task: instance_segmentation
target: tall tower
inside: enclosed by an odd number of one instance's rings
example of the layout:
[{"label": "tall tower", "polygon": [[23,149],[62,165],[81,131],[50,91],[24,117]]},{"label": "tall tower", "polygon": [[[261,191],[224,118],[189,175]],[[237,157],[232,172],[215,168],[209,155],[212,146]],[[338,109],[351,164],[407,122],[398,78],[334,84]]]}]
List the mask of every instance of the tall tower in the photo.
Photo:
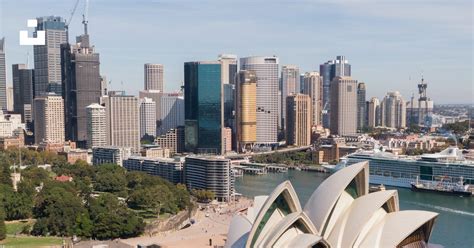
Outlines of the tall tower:
[{"label": "tall tower", "polygon": [[366,122],[366,112],[367,114],[366,105],[366,87],[365,83],[361,82],[360,82],[357,87],[357,130],[361,130],[367,125]]},{"label": "tall tower", "polygon": [[163,92],[164,85],[163,80],[164,82],[164,68],[162,64],[154,64],[148,63],[144,65],[144,89],[147,90],[156,90],[162,92]]},{"label": "tall tower", "polygon": [[299,75],[300,77],[299,68],[294,65],[286,65],[282,66],[281,77],[282,96],[281,104],[282,104],[280,117],[281,115],[282,130],[286,129],[285,124],[286,126],[286,105],[287,97],[293,94],[300,93],[300,80]]},{"label": "tall tower", "polygon": [[103,146],[107,146],[107,135],[106,112],[106,108],[96,103],[86,106],[87,126],[87,146],[89,149],[94,147]]},{"label": "tall tower", "polygon": [[35,74],[34,97],[37,97],[47,92],[54,92],[59,95],[62,95],[62,88],[61,83],[62,79],[61,70],[61,44],[67,43],[67,34],[64,20],[58,16],[50,16],[46,17],[41,17],[37,18],[37,24],[36,31],[42,30],[46,32],[46,41],[45,45],[34,45],[34,62]]},{"label": "tall tower", "polygon": [[64,129],[65,125],[64,118],[64,102],[61,96],[57,95],[53,93],[49,93],[35,98],[34,103],[34,129],[35,143],[38,144],[43,141],[48,142],[60,143],[65,141],[65,136]]},{"label": "tall tower", "polygon": [[311,141],[311,98],[307,95],[297,93],[299,94],[294,94],[287,97],[287,116],[287,120],[286,140],[288,145],[305,146],[310,145]]},{"label": "tall tower", "polygon": [[399,129],[406,127],[406,104],[399,92],[395,91],[396,92],[388,92],[381,104],[381,121],[382,126]]},{"label": "tall tower", "polygon": [[14,93],[14,112],[22,115],[22,122],[32,122],[31,114],[33,99],[34,69],[28,69],[26,64],[13,64],[12,67],[13,95]]},{"label": "tall tower", "polygon": [[236,131],[236,135],[237,151],[242,152],[253,149],[251,148],[257,141],[257,114],[256,110],[257,98],[257,80],[255,72],[242,70],[238,73],[238,78],[236,84],[236,125],[235,123]]},{"label": "tall tower", "polygon": [[337,76],[332,80],[330,89],[331,95],[331,121],[331,127],[330,129],[332,134],[345,135],[352,135],[356,133],[357,127],[357,80],[353,79],[350,77],[343,77]]},{"label": "tall tower", "polygon": [[156,103],[150,98],[145,98],[147,97],[140,99],[140,137],[142,137],[146,135],[152,136],[156,136]]},{"label": "tall tower", "polygon": [[229,127],[233,130],[235,130],[234,124],[235,120],[235,111],[234,107],[235,105],[234,101],[235,91],[235,83],[237,72],[237,56],[232,54],[221,54],[217,57],[221,64],[221,81],[223,85],[224,105],[224,126]]},{"label": "tall tower", "polygon": [[160,126],[157,131],[158,135],[163,135],[167,133],[171,129],[175,129],[179,126],[184,126],[184,96],[180,91],[175,93],[163,93],[161,100],[161,110],[162,116]]},{"label": "tall tower", "polygon": [[374,97],[373,96],[369,102],[368,113],[368,126],[373,128],[380,125],[380,102],[378,98]]},{"label": "tall tower", "polygon": [[221,63],[218,61],[201,61],[197,62],[187,62],[184,64],[185,110],[185,147],[187,151],[198,153],[202,153],[223,154],[222,147],[222,129],[224,126],[224,117],[223,113],[224,107],[223,94],[223,89],[221,81]]},{"label": "tall tower", "polygon": [[0,110],[5,111],[7,111],[7,105],[6,84],[6,69],[5,48],[5,38],[1,38],[3,39],[0,39]]},{"label": "tall tower", "polygon": [[254,71],[256,73],[257,83],[257,143],[262,144],[273,144],[277,143],[278,127],[278,100],[276,96],[278,95],[279,82],[278,78],[279,60],[275,55],[271,57],[248,57],[240,59],[240,66],[242,70]]},{"label": "tall tower", "polygon": [[303,77],[303,94],[310,96],[312,104],[311,105],[311,126],[316,126],[321,124],[322,120],[322,111],[323,105],[322,107],[323,97],[323,79],[318,72],[306,72]]}]

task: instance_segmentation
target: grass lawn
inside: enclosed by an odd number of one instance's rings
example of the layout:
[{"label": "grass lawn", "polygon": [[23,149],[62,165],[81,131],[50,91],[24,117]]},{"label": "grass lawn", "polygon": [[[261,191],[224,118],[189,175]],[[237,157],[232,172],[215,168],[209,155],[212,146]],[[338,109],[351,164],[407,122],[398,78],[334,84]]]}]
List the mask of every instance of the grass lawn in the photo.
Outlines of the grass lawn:
[{"label": "grass lawn", "polygon": [[18,234],[23,230],[24,226],[28,225],[28,224],[32,225],[33,224],[30,220],[30,222],[26,221],[17,221],[13,222],[8,222],[6,223],[6,227],[7,235],[13,235]]},{"label": "grass lawn", "polygon": [[17,236],[16,238],[14,237],[8,237],[4,240],[0,242],[0,245],[4,245],[6,247],[34,247],[49,246],[62,245],[62,239],[57,237],[41,237],[21,236]]}]

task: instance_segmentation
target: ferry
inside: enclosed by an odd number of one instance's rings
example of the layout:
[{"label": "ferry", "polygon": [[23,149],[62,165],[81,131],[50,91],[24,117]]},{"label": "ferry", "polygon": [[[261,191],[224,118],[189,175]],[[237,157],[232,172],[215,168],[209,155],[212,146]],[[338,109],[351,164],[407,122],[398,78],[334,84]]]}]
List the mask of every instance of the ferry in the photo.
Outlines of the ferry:
[{"label": "ferry", "polygon": [[458,183],[447,182],[443,180],[439,181],[425,182],[420,182],[418,178],[415,182],[411,183],[411,189],[414,191],[426,192],[439,193],[451,195],[462,196],[473,196],[473,192],[469,191],[469,185],[465,185],[462,177]]},{"label": "ferry", "polygon": [[340,163],[332,168],[334,171],[347,166],[363,161],[369,161],[369,167],[370,175],[369,179],[371,184],[411,188],[414,181],[417,180],[422,183],[430,183],[442,181],[446,183],[456,183],[462,180],[464,186],[467,186],[467,191],[472,192],[474,183],[474,161],[464,159],[462,152],[458,147],[449,147],[439,153],[431,154],[424,154],[420,156],[415,156],[397,155],[379,150],[365,151],[362,150],[348,155],[342,159]]}]

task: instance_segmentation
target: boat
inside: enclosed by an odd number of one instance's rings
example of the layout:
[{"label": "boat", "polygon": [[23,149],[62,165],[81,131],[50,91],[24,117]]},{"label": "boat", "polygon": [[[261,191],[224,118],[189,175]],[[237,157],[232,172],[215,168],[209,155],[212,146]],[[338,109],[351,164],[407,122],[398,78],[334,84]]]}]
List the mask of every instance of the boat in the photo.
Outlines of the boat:
[{"label": "boat", "polygon": [[473,196],[473,192],[470,191],[468,185],[464,185],[461,177],[460,182],[456,183],[452,183],[443,181],[443,180],[435,182],[436,181],[424,182],[421,181],[417,178],[416,182],[411,183],[411,188],[413,191],[428,192],[438,193],[451,195],[462,196]]},{"label": "boat", "polygon": [[369,182],[371,184],[410,188],[412,187],[412,183],[418,178],[423,183],[438,182],[442,180],[446,183],[457,183],[461,180],[468,191],[472,191],[474,186],[474,161],[465,159],[462,155],[462,151],[456,147],[449,147],[439,153],[431,154],[424,154],[420,156],[415,156],[397,155],[379,150],[360,150],[354,153],[348,155],[337,165],[331,169],[337,170],[346,166],[350,166],[358,162],[365,161],[369,161]]}]

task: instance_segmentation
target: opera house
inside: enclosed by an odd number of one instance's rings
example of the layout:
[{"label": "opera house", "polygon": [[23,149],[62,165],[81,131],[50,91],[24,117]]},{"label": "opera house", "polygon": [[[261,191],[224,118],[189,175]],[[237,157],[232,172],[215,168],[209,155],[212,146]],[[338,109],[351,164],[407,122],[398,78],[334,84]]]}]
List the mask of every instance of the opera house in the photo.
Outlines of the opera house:
[{"label": "opera house", "polygon": [[289,181],[282,182],[269,196],[256,196],[252,207],[248,208],[246,214],[239,214],[234,216],[230,225],[225,247],[233,248],[248,247],[311,247],[315,248],[380,247],[400,247],[415,248],[428,247],[428,243],[437,214],[433,212],[412,210],[400,211],[397,190],[380,191],[369,194],[369,167],[368,162],[362,162],[347,167],[338,171],[320,184],[303,208],[293,187]]}]

